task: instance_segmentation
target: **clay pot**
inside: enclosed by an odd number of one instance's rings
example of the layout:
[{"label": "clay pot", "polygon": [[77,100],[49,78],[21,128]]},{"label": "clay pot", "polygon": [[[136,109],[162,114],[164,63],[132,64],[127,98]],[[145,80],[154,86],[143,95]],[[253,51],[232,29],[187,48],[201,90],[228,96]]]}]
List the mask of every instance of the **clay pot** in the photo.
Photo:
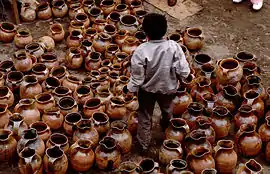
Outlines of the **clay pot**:
[{"label": "clay pot", "polygon": [[0,25],[0,41],[6,43],[12,42],[16,34],[16,29],[14,24],[9,22],[1,22]]},{"label": "clay pot", "polygon": [[127,123],[123,122],[125,121],[117,120],[119,121],[113,121],[111,124],[111,128],[109,132],[108,131],[107,136],[109,136],[115,139],[120,147],[122,154],[130,152],[132,147],[132,136],[128,129],[127,128]]},{"label": "clay pot", "polygon": [[203,101],[203,100],[202,96],[207,93],[214,93],[212,88],[211,87],[211,80],[208,79],[204,77],[199,77],[197,80],[197,85],[193,86],[190,92],[191,96],[193,99],[193,100],[198,102]]},{"label": "clay pot", "polygon": [[130,10],[129,10],[127,5],[125,4],[119,4],[115,6],[115,11],[119,13],[121,15],[123,15],[130,14]]},{"label": "clay pot", "polygon": [[54,107],[56,103],[55,102],[54,98],[53,97],[50,93],[42,93],[40,94],[39,94],[35,96],[36,104],[37,109],[42,113],[44,113],[45,110],[50,108]]},{"label": "clay pot", "polygon": [[184,143],[185,141],[185,150],[186,154],[189,154],[192,150],[197,149],[201,147],[205,147],[207,149],[211,152],[212,152],[212,147],[210,143],[207,139],[206,134],[204,131],[200,130],[195,130],[191,132],[186,136]]},{"label": "clay pot", "polygon": [[120,52],[120,50],[117,44],[111,44],[107,46],[105,53],[105,57],[106,59],[110,59],[111,62],[115,62],[116,57],[116,53]]},{"label": "clay pot", "polygon": [[121,162],[121,153],[119,148],[118,148],[116,140],[111,137],[105,137],[99,142],[99,146],[98,146],[95,151],[96,159],[96,164],[99,169],[103,170],[107,169],[108,170],[112,170],[118,168]]},{"label": "clay pot", "polygon": [[171,139],[179,141],[179,142],[183,142],[184,140],[186,135],[190,132],[189,127],[184,119],[178,118],[173,118],[170,120],[170,124],[168,128],[166,129],[165,134],[166,139]]},{"label": "clay pot", "polygon": [[64,129],[66,134],[70,136],[72,136],[74,131],[73,128],[82,118],[81,114],[80,114],[76,112],[72,112],[74,113],[70,113],[65,116],[65,120],[63,126]]},{"label": "clay pot", "polygon": [[120,17],[120,20],[117,25],[118,30],[125,30],[132,35],[133,35],[137,32],[139,23],[138,22],[136,17],[132,15],[126,14],[128,15],[124,15]]},{"label": "clay pot", "polygon": [[[63,28],[62,24],[58,23],[55,23],[51,25],[50,28],[49,33],[48,31],[49,36],[53,38],[55,42],[59,42],[63,41],[65,36],[65,32]],[[60,2],[63,2],[59,0],[57,0]]]},{"label": "clay pot", "polygon": [[132,36],[128,36],[124,41],[124,43],[122,45],[122,51],[128,54],[128,55],[132,55],[134,51],[135,51],[139,44],[137,39],[136,38]]},{"label": "clay pot", "polygon": [[32,69],[32,73],[31,74],[37,78],[38,82],[42,82],[46,79],[47,79],[49,75],[49,71],[45,64],[41,63],[38,63],[34,65]]},{"label": "clay pot", "polygon": [[98,34],[97,34],[94,39],[93,42],[93,46],[95,50],[96,51],[102,53],[104,53],[106,49],[107,46],[110,45],[110,44],[112,40],[111,36],[109,34],[102,32]]},{"label": "clay pot", "polygon": [[107,133],[109,131],[110,127],[109,117],[103,112],[96,111],[98,112],[93,112],[92,117],[92,126],[94,126],[94,128],[98,131],[99,135],[103,135]]},{"label": "clay pot", "polygon": [[179,142],[175,140],[170,139],[168,140],[164,140],[163,145],[161,147],[159,151],[159,162],[162,164],[167,165],[169,164],[171,160],[176,159],[181,159],[183,156],[183,150],[180,143]]},{"label": "clay pot", "polygon": [[208,169],[204,169],[201,173],[202,174],[217,174],[217,170],[213,168],[206,168]]},{"label": "clay pot", "polygon": [[140,170],[139,171],[139,166],[135,163],[130,161],[126,161],[124,162],[123,162],[119,165],[118,170],[118,174],[139,174]]},{"label": "clay pot", "polygon": [[[93,22],[95,23],[91,26],[94,28],[99,32],[103,32],[105,27],[107,24],[106,25],[106,20],[102,19],[97,19]],[[107,32],[106,34],[108,34]]]},{"label": "clay pot", "polygon": [[230,127],[231,129],[230,117],[231,115],[229,111],[226,107],[220,106],[218,106],[214,108],[211,116],[212,122],[211,126],[212,126],[215,132],[216,138],[219,139],[223,138],[229,135]]},{"label": "clay pot", "polygon": [[126,114],[127,110],[124,104],[125,104],[124,100],[120,99],[122,98],[116,97],[112,97],[110,100],[110,104],[109,102],[106,106],[106,111],[108,115],[111,119],[122,119]]},{"label": "clay pot", "polygon": [[36,42],[32,42],[28,44],[25,46],[26,53],[27,52],[32,55],[33,55],[37,58],[40,58],[42,54],[43,55],[45,51],[44,49],[46,49],[42,47],[40,43]]},{"label": "clay pot", "polygon": [[245,82],[242,86],[242,91],[241,89],[242,95],[249,90],[254,90],[259,93],[260,96],[259,97],[264,100],[268,99],[267,98],[266,90],[265,89],[262,83],[261,82],[261,78],[259,76],[255,75],[251,75],[246,77],[246,84]]},{"label": "clay pot", "polygon": [[37,15],[39,19],[44,20],[50,19],[52,16],[52,12],[51,7],[50,7],[48,2],[42,2],[42,4],[41,2],[37,8]]},{"label": "clay pot", "polygon": [[70,47],[65,57],[65,62],[66,66],[70,69],[76,69],[80,68],[83,62],[83,58],[79,49],[74,47]]},{"label": "clay pot", "polygon": [[129,65],[128,64],[127,62],[129,62],[129,55],[127,53],[123,52],[118,52],[115,54],[115,58],[112,63],[115,64],[119,63],[122,64],[123,69],[127,69]]},{"label": "clay pot", "polygon": [[74,170],[80,172],[88,171],[91,168],[93,164],[95,159],[95,155],[92,149],[91,148],[91,142],[92,141],[79,139],[79,140],[72,145],[69,150],[69,156],[71,165]]},{"label": "clay pot", "polygon": [[[107,76],[109,74],[110,70],[110,68],[108,67],[102,67],[97,70],[100,72],[100,76],[105,77],[105,79],[109,79],[108,78],[104,76]],[[101,79],[99,78],[93,81],[99,80]],[[102,82],[101,81],[101,83],[102,83]]]},{"label": "clay pot", "polygon": [[209,55],[205,54],[197,54],[194,58],[194,60],[192,64],[192,66],[197,74],[198,73],[199,73],[201,69],[204,64],[210,64],[210,66],[213,62],[213,60]]},{"label": "clay pot", "polygon": [[120,47],[122,48],[122,46],[124,43],[124,42],[128,36],[127,34],[128,34],[127,30],[121,29],[123,30],[118,30],[118,31],[115,36],[114,38],[114,42]]},{"label": "clay pot", "polygon": [[264,104],[263,100],[259,97],[259,93],[253,90],[250,90],[245,93],[244,94],[244,98],[245,98],[242,104],[246,104],[251,106],[254,111],[254,114],[259,118],[263,117],[264,115]]},{"label": "clay pot", "polygon": [[42,87],[43,91],[48,92],[52,92],[53,90],[61,85],[61,83],[58,78],[54,77],[48,77],[44,82],[43,80]]},{"label": "clay pot", "polygon": [[123,75],[119,77],[119,80],[114,83],[113,89],[112,93],[113,92],[115,96],[117,96],[121,95],[124,87],[125,86],[128,84],[129,80],[130,79],[126,76],[123,76]]},{"label": "clay pot", "polygon": [[4,128],[4,127],[7,123],[8,125],[9,119],[10,118],[12,114],[8,109],[8,105],[3,103],[4,104],[0,104],[0,128]]},{"label": "clay pot", "polygon": [[67,45],[69,48],[74,47],[78,47],[80,46],[80,42],[83,40],[83,36],[81,31],[77,30],[73,30],[68,37],[66,41],[67,43]]},{"label": "clay pot", "polygon": [[116,4],[113,0],[102,0],[100,4],[100,7],[103,12],[103,13],[106,17],[108,15],[113,11],[114,11]]},{"label": "clay pot", "polygon": [[166,169],[165,174],[180,174],[180,172],[186,169],[187,169],[187,164],[185,160],[179,159],[173,159],[173,161],[172,159],[168,165],[167,165]]},{"label": "clay pot", "polygon": [[70,32],[68,33],[73,33],[71,32],[75,30],[78,31],[83,35],[85,31],[84,23],[76,20],[72,20],[70,23],[68,31]]},{"label": "clay pot", "polygon": [[198,72],[199,77],[200,75],[205,77],[211,80],[211,85],[212,89],[217,89],[216,85],[217,85],[216,75],[215,71],[215,67],[209,63],[204,64],[202,65],[199,74]]},{"label": "clay pot", "polygon": [[49,70],[51,70],[53,67],[58,66],[59,66],[59,62],[56,54],[52,53],[44,53],[41,57],[40,62],[44,63]]},{"label": "clay pot", "polygon": [[32,75],[27,75],[23,77],[25,78],[24,79],[20,87],[20,97],[21,99],[26,98],[33,98],[38,94],[42,93],[42,88],[40,84],[39,84],[37,79],[36,76]]},{"label": "clay pot", "polygon": [[59,147],[60,149],[61,147],[61,151],[62,149],[64,153],[68,153],[69,147],[68,139],[64,134],[58,133],[53,133],[49,138],[49,139],[46,144],[46,147],[49,148],[55,146]]},{"label": "clay pot", "polygon": [[18,155],[25,147],[28,147],[35,150],[37,154],[43,157],[45,149],[45,145],[42,139],[38,136],[37,131],[36,129],[31,128],[26,130],[25,130],[22,135],[20,140],[18,142],[17,147],[17,151]]},{"label": "clay pot", "polygon": [[54,108],[50,108],[45,110],[43,115],[42,117],[42,121],[47,124],[50,128],[50,129],[55,130],[56,130],[62,127],[62,126],[64,119],[63,115],[60,113],[60,109],[56,107],[52,107]]},{"label": "clay pot", "polygon": [[212,126],[211,127],[212,122],[211,118],[203,116],[200,116],[196,118],[197,125],[197,129],[195,129],[200,131],[200,130],[205,132],[206,138],[211,144],[214,144],[215,143],[216,135],[215,137],[215,132]]},{"label": "clay pot", "polygon": [[99,71],[97,70],[91,70],[90,72],[90,76],[93,80],[93,81],[98,79],[100,76],[101,75]]},{"label": "clay pot", "polygon": [[144,7],[141,0],[132,0],[130,3],[131,14],[135,15],[137,11],[142,10],[144,10]]},{"label": "clay pot", "polygon": [[3,162],[7,161],[11,162],[11,161],[14,157],[16,155],[16,151],[17,141],[14,139],[12,135],[12,131],[4,129],[0,129],[0,161]]},{"label": "clay pot", "polygon": [[38,42],[40,43],[45,50],[49,52],[54,50],[55,46],[55,42],[54,42],[53,38],[52,38],[49,36],[44,36],[40,38],[39,38]]},{"label": "clay pot", "polygon": [[17,105],[15,106],[14,110],[15,112],[20,114],[24,119],[24,122],[28,125],[29,125],[35,122],[40,120],[40,113],[37,107],[34,99],[21,99]]},{"label": "clay pot", "polygon": [[240,62],[241,66],[242,65],[247,62],[253,62],[257,60],[257,57],[253,54],[249,52],[245,51],[241,51],[237,53],[234,57],[236,59]]},{"label": "clay pot", "polygon": [[59,102],[60,98],[61,98],[65,96],[72,96],[72,92],[69,88],[62,86],[58,86],[60,87],[56,87],[52,92],[54,98],[56,102]]},{"label": "clay pot", "polygon": [[22,28],[18,29],[14,38],[14,42],[17,47],[20,48],[24,48],[25,46],[26,45],[32,42],[33,39],[31,34],[29,30],[26,28]]},{"label": "clay pot", "polygon": [[128,128],[128,129],[132,135],[135,135],[137,133],[138,121],[138,117],[137,112],[134,111],[130,113],[127,120]]},{"label": "clay pot", "polygon": [[[86,39],[90,40],[91,42],[91,44],[94,38],[97,34],[98,33],[97,29],[93,28],[89,28],[85,30],[84,34]],[[92,48],[93,43],[91,46],[92,50],[93,52],[94,50],[93,46]]]},{"label": "clay pot", "polygon": [[159,173],[160,169],[159,164],[152,159],[150,158],[146,158],[142,160],[139,164],[140,169],[140,173],[147,174],[152,174]]},{"label": "clay pot", "polygon": [[89,21],[87,14],[83,13],[77,13],[75,16],[75,20],[79,22],[82,22],[84,27],[84,28],[88,28],[90,23],[90,19]]},{"label": "clay pot", "polygon": [[96,20],[105,18],[104,17],[103,12],[99,7],[93,6],[92,8],[88,10],[89,18],[92,23],[96,22],[94,21]]},{"label": "clay pot", "polygon": [[135,96],[134,96],[130,98],[124,98],[125,104],[125,108],[126,106],[127,110],[132,111],[137,111],[139,107],[139,105],[138,98]]},{"label": "clay pot", "polygon": [[43,160],[44,168],[46,173],[66,173],[68,168],[68,159],[64,152],[59,148],[61,147],[53,146],[55,147],[48,148],[46,151],[46,155],[45,155]]},{"label": "clay pot", "polygon": [[13,105],[14,101],[14,96],[12,92],[8,87],[4,86],[5,87],[0,87],[0,104],[7,104],[8,106],[9,107]]},{"label": "clay pot", "polygon": [[83,8],[85,13],[89,13],[88,12],[91,8],[95,6],[95,1],[93,0],[84,0],[83,3]]},{"label": "clay pot", "polygon": [[119,79],[119,74],[118,73],[114,71],[110,71],[109,74],[109,82],[111,87],[113,87],[117,80],[118,82]]},{"label": "clay pot", "polygon": [[239,166],[239,167],[236,172],[236,174],[242,174],[244,173],[251,174],[255,173],[253,174],[262,174],[263,172],[263,168],[256,160],[252,159],[251,159],[244,164],[245,165]]},{"label": "clay pot", "polygon": [[[108,15],[106,19],[108,24],[112,24],[112,25],[116,26],[116,25],[120,20],[121,14],[119,12],[115,11],[112,12]],[[124,4],[120,4],[118,5],[122,5]]]},{"label": "clay pot", "polygon": [[202,30],[198,28],[186,28],[185,33],[184,31],[183,41],[184,39],[184,44],[186,45],[189,50],[198,50],[202,48],[204,43],[204,39]]},{"label": "clay pot", "polygon": [[187,78],[185,78],[181,79],[181,83],[182,87],[187,89],[188,92],[190,92],[190,91],[194,85],[196,85],[195,75],[191,74],[189,74]]},{"label": "clay pot", "polygon": [[75,99],[69,96],[64,96],[66,97],[62,97],[58,102],[58,105],[60,109],[60,110],[63,115],[64,116],[71,112],[77,112],[78,110],[78,105],[76,101],[74,100]]},{"label": "clay pot", "polygon": [[205,113],[203,114],[207,115],[211,115],[212,111],[214,107],[214,105],[217,100],[217,98],[215,94],[211,93],[207,93],[203,94],[201,98],[202,98],[202,101],[199,102],[201,103],[204,105]]},{"label": "clay pot", "polygon": [[88,86],[92,87],[90,85],[92,81],[92,77],[88,76],[86,77],[84,77],[83,81],[82,79],[82,84]]},{"label": "clay pot", "polygon": [[68,75],[67,78],[64,79],[62,83],[62,85],[68,88],[73,91],[75,91],[78,86],[82,84],[80,83],[82,83],[78,77],[72,75]]},{"label": "clay pot", "polygon": [[183,43],[183,38],[182,38],[180,33],[173,33],[168,36],[168,40],[172,40],[176,42],[180,45],[184,44]]},{"label": "clay pot", "polygon": [[97,131],[91,124],[91,120],[83,119],[76,124],[76,129],[73,134],[73,141],[75,142],[79,139],[86,139],[91,140],[93,148],[94,148],[98,145],[99,139],[99,135]]},{"label": "clay pot", "polygon": [[[101,104],[105,104],[109,103],[112,96],[112,95],[108,87],[110,87],[105,85],[100,85],[100,82],[99,85],[96,89],[96,94],[95,96],[101,100]],[[123,105],[124,105],[124,101],[122,100],[123,101]]]},{"label": "clay pot", "polygon": [[186,111],[182,114],[182,118],[185,119],[188,125],[191,130],[194,130],[196,126],[196,119],[198,116],[202,116],[203,106],[202,104],[193,102],[191,103],[190,103]]},{"label": "clay pot", "polygon": [[143,10],[138,10],[140,9],[136,10],[135,14],[134,15],[136,16],[139,23],[140,24],[144,23],[143,22],[144,17],[147,15],[147,11]]},{"label": "clay pot", "polygon": [[0,64],[0,70],[4,75],[5,73],[5,77],[7,74],[8,73],[13,70],[15,70],[14,66],[14,62],[11,60],[3,60],[5,61],[1,61]]},{"label": "clay pot", "polygon": [[175,99],[173,101],[173,114],[176,115],[180,116],[181,115],[185,112],[190,104],[191,102],[192,104],[192,99],[191,95],[187,92],[186,88],[181,86],[177,91]]},{"label": "clay pot", "polygon": [[30,22],[34,21],[36,17],[36,13],[35,9],[33,9],[30,5],[30,3],[23,3],[22,6],[20,14],[21,17],[24,22]]},{"label": "clay pot", "polygon": [[91,51],[87,57],[86,56],[85,63],[85,69],[89,71],[96,70],[98,70],[100,68],[101,58],[101,53],[93,51],[92,52]]},{"label": "clay pot", "polygon": [[246,77],[250,76],[251,75],[260,76],[261,72],[260,66],[259,68],[255,63],[249,62],[245,62],[243,66],[243,74],[242,78],[240,82],[243,83],[247,82],[246,81]]},{"label": "clay pot", "polygon": [[259,134],[261,138],[263,143],[268,143],[270,139],[270,125],[269,127],[270,123],[269,125],[270,118],[268,115],[265,119],[266,122],[262,125],[260,127],[258,131]]},{"label": "clay pot", "polygon": [[250,124],[244,124],[240,126],[240,128],[237,133],[235,138],[235,142],[237,146],[239,153],[244,156],[250,157],[258,155],[260,153],[262,146],[262,140],[258,133],[255,131],[256,127],[256,125]]},{"label": "clay pot", "polygon": [[51,131],[49,126],[45,123],[41,121],[39,121],[32,123],[30,126],[30,128],[36,129],[37,131],[38,136],[45,142],[48,140],[51,134]]},{"label": "clay pot", "polygon": [[51,76],[55,77],[62,83],[65,78],[69,75],[69,72],[68,72],[66,67],[64,66],[55,66],[57,67],[53,67],[51,70],[50,75]]},{"label": "clay pot", "polygon": [[238,113],[235,115],[234,119],[236,128],[238,128],[239,129],[241,125],[246,124],[252,124],[257,125],[258,121],[258,119],[256,115],[255,116],[254,111],[251,106],[247,105],[243,105],[238,109]]},{"label": "clay pot", "polygon": [[217,146],[214,147],[214,156],[215,160],[216,168],[219,173],[232,173],[235,168],[236,168],[237,162],[237,155],[235,151],[234,150],[234,143],[230,140],[220,140],[217,142]]},{"label": "clay pot", "polygon": [[135,36],[135,37],[139,42],[141,44],[147,42],[147,37],[145,32],[141,31],[137,31],[134,36]]},{"label": "clay pot", "polygon": [[81,85],[77,87],[73,94],[74,99],[76,100],[79,105],[84,105],[85,102],[89,99],[93,98],[94,95],[93,92],[92,92],[90,87],[83,85]]},{"label": "clay pot", "polygon": [[93,45],[91,40],[87,39],[83,40],[81,43],[81,48],[80,46],[81,51],[80,49],[82,57],[85,58],[87,55],[88,57],[88,55],[91,51],[95,51],[94,50],[92,46]]},{"label": "clay pot", "polygon": [[31,70],[33,66],[33,62],[30,56],[27,52],[23,50],[18,50],[20,51],[16,51],[13,55],[13,58],[14,66],[17,71],[26,72],[30,71]]},{"label": "clay pot", "polygon": [[215,168],[215,161],[211,154],[211,151],[208,149],[204,147],[199,147],[197,148],[192,150],[191,153],[188,154],[187,158],[187,162],[191,171],[192,171],[196,174],[201,174],[202,171],[206,168]]},{"label": "clay pot", "polygon": [[104,107],[102,106],[101,105],[101,100],[98,98],[90,98],[86,100],[83,107],[83,111],[86,118],[92,118],[92,114],[95,112],[102,112],[104,111]]},{"label": "clay pot", "polygon": [[52,2],[52,11],[53,15],[57,18],[63,18],[68,12],[68,7],[65,2],[64,0],[56,0]]},{"label": "clay pot", "polygon": [[69,7],[69,9],[68,13],[69,17],[71,20],[75,18],[76,14],[80,13],[84,13],[84,9],[83,9],[81,4],[79,3],[73,3],[75,4],[71,4]]}]

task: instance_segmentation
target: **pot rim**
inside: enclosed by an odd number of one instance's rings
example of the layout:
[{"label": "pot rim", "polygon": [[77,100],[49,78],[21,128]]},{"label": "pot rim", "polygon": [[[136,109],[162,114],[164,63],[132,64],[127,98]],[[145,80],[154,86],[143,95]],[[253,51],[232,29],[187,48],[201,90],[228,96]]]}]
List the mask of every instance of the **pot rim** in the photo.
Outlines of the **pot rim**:
[{"label": "pot rim", "polygon": [[[163,141],[163,147],[164,147],[169,150],[174,150],[178,148],[181,148],[181,143],[180,143],[177,141],[173,139],[167,139]],[[170,147],[169,148],[167,144],[168,144],[171,143],[176,145],[179,147],[173,147],[175,148]]]},{"label": "pot rim", "polygon": [[[169,164],[175,168],[181,170],[188,168],[187,167],[187,162],[185,160],[181,159],[172,159]],[[178,167],[172,164],[175,162],[177,162],[183,164],[183,167]]]},{"label": "pot rim", "polygon": [[[89,20],[87,14],[86,14],[83,12],[79,13],[78,12],[75,16],[75,18],[78,22],[82,21],[86,22],[85,21]],[[76,18],[79,16],[81,16],[80,15],[85,17],[87,18],[83,20]]]},{"label": "pot rim", "polygon": [[[185,29],[188,31],[186,32],[189,37],[198,38],[200,38],[202,34],[203,34],[202,29],[201,29],[198,27],[193,27]],[[198,30],[202,33],[201,34],[197,36],[193,35],[192,35],[188,32],[191,30]]]},{"label": "pot rim", "polygon": [[[16,32],[19,37],[26,37],[30,36],[30,30],[27,28],[19,28],[19,30],[18,28]],[[26,34],[22,34],[24,35],[20,34],[22,32],[26,32]]]},{"label": "pot rim", "polygon": [[245,113],[246,114],[250,113],[254,111],[252,107],[251,106],[247,104],[243,104],[243,106],[242,104],[238,110],[240,113]]},{"label": "pot rim", "polygon": [[234,68],[228,70],[232,71],[236,70],[240,67],[240,63],[238,62],[239,61],[233,58],[225,58],[221,60],[220,61],[219,65],[222,69],[226,69],[227,68],[223,68],[222,65],[224,62],[232,61],[237,63],[237,66]]},{"label": "pot rim", "polygon": [[[35,98],[37,102],[42,104],[50,102],[53,98],[53,97],[50,93],[46,92],[42,93],[41,93],[35,96]],[[40,98],[41,97],[46,95],[51,97],[49,99],[45,101],[41,101],[39,100]]]},{"label": "pot rim", "polygon": [[[115,2],[113,0],[102,0],[100,6],[102,7],[103,6],[107,8],[113,7],[115,4]],[[102,4],[106,1],[110,1],[109,2],[111,1],[112,3],[113,4],[107,5]]]},{"label": "pot rim", "polygon": [[[108,116],[105,112],[97,111],[95,112],[93,112],[92,117],[93,120],[96,120],[94,121],[101,123],[99,124],[104,124],[108,122],[109,121],[109,117]],[[98,121],[95,119],[94,119],[94,115],[95,115],[98,114],[103,115],[106,119],[106,121]]]},{"label": "pot rim", "polygon": [[[47,10],[49,7],[50,7],[48,2],[41,2],[38,6],[37,8],[38,12]],[[45,5],[46,5],[46,6],[45,7]],[[42,7],[42,8],[41,9],[41,7]]]},{"label": "pot rim", "polygon": [[[92,148],[92,146],[93,142],[91,140],[83,139],[78,139],[76,143],[77,143],[80,148],[84,150],[88,150]],[[87,142],[88,143],[88,147],[85,147],[80,144],[81,143],[86,143]]]},{"label": "pot rim", "polygon": [[3,142],[8,141],[8,140],[12,135],[13,134],[11,130],[7,129],[0,129],[0,132],[2,135],[7,134],[7,138],[3,139],[1,137],[0,142]]},{"label": "pot rim", "polygon": [[[2,86],[1,88],[0,86],[0,91],[6,90],[4,91],[6,91],[5,95],[1,96],[0,95],[0,99],[5,98],[9,93],[10,92],[11,92],[9,88],[6,86]],[[1,104],[5,104],[7,103],[3,103]]]},{"label": "pot rim", "polygon": [[[88,13],[90,16],[97,17],[102,14],[102,12],[101,8],[95,6],[91,7],[88,11]],[[94,14],[90,12],[94,10],[98,10],[100,12],[96,14]]]},{"label": "pot rim", "polygon": [[[82,115],[78,112],[70,112],[72,113],[68,113],[65,117],[65,122],[69,124],[70,125],[75,125],[82,119]],[[75,122],[71,122],[67,120],[68,117],[72,117],[72,115],[75,115],[81,118],[79,120]]]},{"label": "pot rim", "polygon": [[[124,161],[126,162],[122,162],[119,167],[119,171],[121,172],[125,172],[130,173],[136,171],[139,166],[134,162],[130,161]],[[133,169],[129,169],[121,168],[122,166],[126,166],[124,165],[129,165],[127,166],[133,165],[134,168]]]},{"label": "pot rim", "polygon": [[[55,53],[49,52],[47,52],[41,55],[41,62],[53,62],[57,61],[57,55]],[[53,59],[47,59],[46,56],[48,56],[52,58]]]},{"label": "pot rim", "polygon": [[[53,23],[50,27],[50,31],[51,31],[58,34],[63,32],[63,26],[59,23]],[[53,28],[54,28],[57,27],[61,29],[61,31],[54,31]]]},{"label": "pot rim", "polygon": [[[55,88],[52,93],[58,96],[64,96],[72,93],[70,89],[67,87],[63,86],[59,86]],[[57,91],[56,93],[57,89],[61,88],[64,89],[62,88],[66,89],[67,92],[63,94],[57,93]]]},{"label": "pot rim", "polygon": [[34,49],[30,49],[33,50],[33,52],[38,50],[42,48],[40,44],[37,42],[32,42],[30,43],[26,45],[25,44],[25,49],[26,51],[29,50],[29,47],[34,46],[38,46]]},{"label": "pot rim", "polygon": [[[230,111],[225,107],[223,106],[217,106],[213,109],[213,113],[217,113],[215,115],[219,116],[220,117],[224,117],[228,115]],[[223,113],[225,114],[221,113],[217,112],[219,111],[215,111],[219,108],[221,108],[221,110],[225,110],[226,112]]]},{"label": "pot rim", "polygon": [[[69,110],[73,108],[75,106],[77,106],[77,103],[73,97],[69,96],[65,96],[63,97],[58,101],[58,105],[61,109],[62,110]],[[73,102],[73,105],[68,107],[65,107],[65,108],[59,104],[64,100],[69,100]]]},{"label": "pot rim", "polygon": [[[234,142],[231,140],[219,140],[217,143],[217,145],[223,149],[229,150],[234,148]],[[226,147],[222,144],[224,143],[229,145],[227,146],[231,146],[230,147]]]},{"label": "pot rim", "polygon": [[[125,14],[125,15],[120,16],[120,23],[123,25],[128,26],[132,26],[138,23],[137,18],[133,15],[129,14]],[[127,18],[125,17],[130,17],[136,20],[135,21],[133,24],[126,24],[123,22],[123,18]]]},{"label": "pot rim", "polygon": [[[116,120],[112,122],[111,125],[111,129],[113,129],[119,131],[123,131],[128,128],[126,127],[128,126],[127,123],[122,120]],[[120,126],[122,127],[117,127]]]},{"label": "pot rim", "polygon": [[1,114],[5,113],[8,109],[8,104],[4,103],[0,103],[0,107],[3,108],[3,111],[1,112],[0,113]]},{"label": "pot rim", "polygon": [[[55,159],[59,159],[63,157],[64,155],[64,151],[58,146],[53,146],[51,147],[46,149],[45,153],[47,157]],[[55,149],[56,147],[58,151],[59,150],[61,153],[62,154],[58,157],[52,157],[49,155],[49,151],[53,149]]]},{"label": "pot rim", "polygon": [[[4,32],[10,33],[15,32],[16,28],[14,24],[10,22],[1,22],[0,25],[1,30],[6,31]],[[8,30],[4,28],[3,27],[4,23],[5,24],[12,26],[14,28],[12,30]]]},{"label": "pot rim", "polygon": [[[250,52],[245,50],[243,50],[235,54],[235,59],[236,59],[242,62],[246,62],[251,61],[257,58],[256,57],[256,56]],[[243,54],[244,53],[246,55],[250,55],[253,57],[251,59],[247,59],[247,60],[239,58],[239,54]]]},{"label": "pot rim", "polygon": [[[241,125],[239,130],[242,132],[247,133],[252,133],[256,131],[255,128],[256,130],[256,125],[252,124],[243,124]],[[250,129],[251,130],[246,130],[246,129]]]},{"label": "pot rim", "polygon": [[[44,74],[44,72],[48,70],[47,66],[45,64],[41,63],[37,63],[33,66],[32,71],[33,72],[36,74]],[[35,70],[35,67],[44,67],[42,68],[46,67],[45,68],[43,71],[39,71]]]},{"label": "pot rim", "polygon": [[60,144],[59,144],[61,148],[62,145],[62,147],[68,144],[68,138],[66,137],[67,136],[61,133],[53,133],[50,137],[48,141],[53,145],[56,146],[60,147],[56,144],[58,143],[53,142],[52,139],[53,137],[57,136],[58,138],[61,137],[65,139],[65,142]]},{"label": "pot rim", "polygon": [[[259,163],[254,159],[248,159],[250,160],[246,162],[245,165],[248,170],[252,172],[260,173],[263,169],[263,168],[260,163]],[[258,171],[254,171],[247,166],[250,162],[251,164],[251,162],[256,163],[254,164],[260,167],[260,170]]]},{"label": "pot rim", "polygon": [[47,127],[43,130],[39,131],[36,129],[37,130],[37,134],[42,134],[49,130],[50,130],[50,128],[45,122],[41,121],[37,121],[33,123],[28,127],[35,129],[33,126],[38,126],[43,125],[45,128],[45,126]]}]

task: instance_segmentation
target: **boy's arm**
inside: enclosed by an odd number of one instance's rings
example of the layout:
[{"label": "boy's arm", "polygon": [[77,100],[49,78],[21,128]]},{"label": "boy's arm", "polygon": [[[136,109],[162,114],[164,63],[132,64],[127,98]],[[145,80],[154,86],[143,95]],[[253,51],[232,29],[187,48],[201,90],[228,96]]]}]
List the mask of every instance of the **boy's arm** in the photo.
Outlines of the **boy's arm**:
[{"label": "boy's arm", "polygon": [[183,52],[181,47],[177,44],[175,45],[177,45],[177,49],[175,53],[175,59],[174,66],[176,70],[176,74],[180,77],[178,78],[187,78],[190,73],[189,63],[187,62],[184,52]]}]

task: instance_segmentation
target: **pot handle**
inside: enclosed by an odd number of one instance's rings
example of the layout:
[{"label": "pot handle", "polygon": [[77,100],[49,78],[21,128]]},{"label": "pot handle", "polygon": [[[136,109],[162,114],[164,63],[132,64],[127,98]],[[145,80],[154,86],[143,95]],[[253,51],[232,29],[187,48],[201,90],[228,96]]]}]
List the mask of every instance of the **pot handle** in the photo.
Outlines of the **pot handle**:
[{"label": "pot handle", "polygon": [[78,143],[79,140],[77,140],[72,146],[72,148],[70,148],[70,156],[71,156],[76,153],[78,152],[78,148],[80,148],[80,147]]},{"label": "pot handle", "polygon": [[219,150],[224,149],[218,145],[216,146],[215,146],[213,150],[214,150],[214,157],[216,157],[216,155],[217,155]]},{"label": "pot handle", "polygon": [[13,122],[12,121],[13,125],[13,130],[17,135],[18,133],[18,131],[20,126],[23,121],[22,119],[21,121]]},{"label": "pot handle", "polygon": [[156,162],[154,162],[154,168],[157,169],[159,168],[159,164]]},{"label": "pot handle", "polygon": [[190,129],[188,125],[188,124],[186,124],[182,126],[184,129],[187,135],[190,131]]},{"label": "pot handle", "polygon": [[56,158],[48,157],[48,169],[50,172],[54,172],[54,162],[59,158]]}]

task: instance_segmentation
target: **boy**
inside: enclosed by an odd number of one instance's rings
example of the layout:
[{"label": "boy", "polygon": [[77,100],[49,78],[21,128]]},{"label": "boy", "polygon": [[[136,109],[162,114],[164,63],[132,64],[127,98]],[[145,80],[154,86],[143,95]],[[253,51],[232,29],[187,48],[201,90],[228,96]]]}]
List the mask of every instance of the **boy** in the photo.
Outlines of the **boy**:
[{"label": "boy", "polygon": [[[258,10],[257,11],[261,9],[263,5],[263,0],[251,0],[251,3],[254,5],[252,6],[254,10]],[[234,3],[240,3],[244,0],[233,0]]]},{"label": "boy", "polygon": [[178,86],[178,81],[181,77],[185,78],[189,75],[190,71],[189,65],[181,48],[177,43],[171,40],[166,40],[162,38],[166,34],[167,28],[167,22],[165,16],[155,13],[146,14],[142,25],[143,29],[147,36],[149,41],[140,45],[135,51],[131,59],[131,77],[127,87],[129,91],[129,95],[132,95],[138,91],[139,108],[138,113],[138,122],[139,122],[137,134],[137,138],[141,146],[143,151],[147,150],[151,141],[151,136],[152,116],[156,100],[158,103],[162,112],[162,118],[160,123],[162,128],[166,129],[170,118],[172,117],[172,101]]}]

